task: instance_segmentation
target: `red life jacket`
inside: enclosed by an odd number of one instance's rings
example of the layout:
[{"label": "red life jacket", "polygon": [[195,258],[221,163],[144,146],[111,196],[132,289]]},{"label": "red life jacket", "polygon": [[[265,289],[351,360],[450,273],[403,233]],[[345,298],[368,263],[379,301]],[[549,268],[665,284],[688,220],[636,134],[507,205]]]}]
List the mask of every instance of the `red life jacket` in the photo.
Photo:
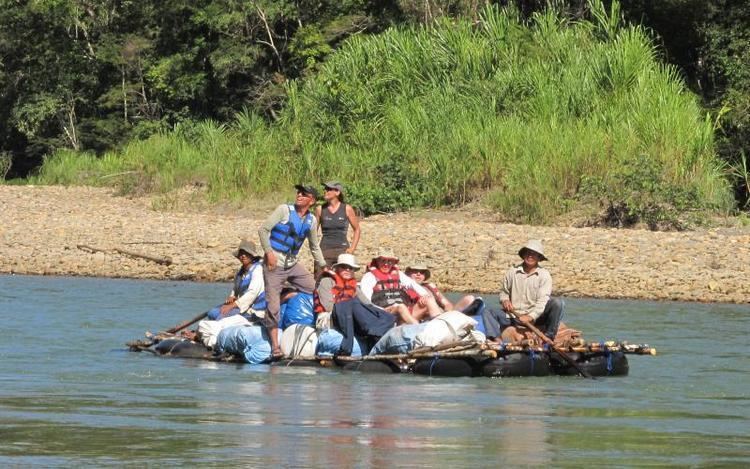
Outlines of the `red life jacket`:
[{"label": "red life jacket", "polygon": [[400,274],[398,268],[394,266],[389,273],[384,273],[372,265],[369,270],[376,278],[376,283],[373,288],[373,292],[371,300],[373,304],[382,307],[387,307],[399,303],[404,303],[405,299],[405,293],[400,282]]},{"label": "red life jacket", "polygon": [[[421,286],[430,292],[433,296],[438,304],[442,309],[443,305],[440,300],[441,296],[437,287],[434,283],[422,283]],[[417,303],[421,296],[412,288],[406,289],[406,294],[408,298],[408,303],[410,306]]]},{"label": "red life jacket", "polygon": [[[357,284],[357,280],[353,278],[346,280],[334,272],[324,272],[323,274],[333,279],[335,283],[331,290],[334,303],[335,304],[353,299],[356,295]],[[314,312],[316,315],[326,311],[320,301],[317,290],[314,293]]]}]

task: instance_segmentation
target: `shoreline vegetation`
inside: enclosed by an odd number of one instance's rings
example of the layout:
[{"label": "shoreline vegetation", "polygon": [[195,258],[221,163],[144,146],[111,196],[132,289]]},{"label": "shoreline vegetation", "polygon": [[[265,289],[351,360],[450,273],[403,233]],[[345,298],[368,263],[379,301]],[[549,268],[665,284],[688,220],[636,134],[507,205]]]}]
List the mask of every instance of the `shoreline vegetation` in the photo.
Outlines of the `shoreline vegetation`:
[{"label": "shoreline vegetation", "polygon": [[[502,275],[509,266],[519,261],[517,250],[529,238],[542,238],[549,261],[544,263],[553,275],[555,296],[740,303],[750,303],[750,228],[736,226],[677,232],[658,232],[639,229],[515,225],[501,222],[495,213],[476,206],[453,210],[429,210],[371,216],[362,220],[362,237],[356,258],[366,264],[380,247],[391,248],[402,258],[402,265],[423,258],[431,268],[433,278],[444,291],[479,292],[486,296],[496,296]],[[183,205],[168,211],[153,210],[155,197],[123,197],[106,188],[49,186],[22,186],[0,185],[0,208],[5,218],[0,230],[0,273],[91,276],[124,278],[229,282],[237,263],[231,254],[242,237],[256,238],[258,227],[273,205],[224,210],[197,208],[188,194]],[[303,249],[303,261],[309,268],[313,261]],[[284,195],[293,195],[291,187]]]},{"label": "shoreline vegetation", "polygon": [[283,200],[294,183],[339,179],[347,185],[347,201],[365,213],[360,261],[365,263],[378,247],[392,247],[406,262],[422,257],[431,265],[434,278],[444,290],[495,294],[501,273],[517,260],[517,248],[528,238],[541,238],[549,251],[556,294],[567,296],[747,303],[749,299],[750,238],[746,215],[740,214],[737,227],[712,226],[712,218],[737,211],[729,176],[732,168],[717,156],[719,125],[685,86],[677,69],[661,62],[652,35],[643,27],[623,24],[617,1],[606,11],[601,1],[591,1],[589,18],[575,20],[551,8],[522,19],[517,10],[486,7],[475,19],[442,17],[429,24],[394,27],[376,35],[354,34],[339,45],[309,75],[283,83],[283,104],[272,121],[249,108],[226,121],[184,119],[174,126],[101,155],[61,149],[47,158],[37,174],[17,185],[0,185],[0,207],[3,211],[0,271],[9,273],[226,281],[235,268],[230,253],[241,237],[255,238],[257,227],[272,205]]},{"label": "shoreline vegetation", "polygon": [[350,202],[367,214],[480,203],[506,222],[548,225],[571,213],[584,213],[579,224],[622,227],[642,223],[654,229],[683,229],[699,226],[712,214],[729,214],[735,205],[724,165],[716,156],[715,123],[704,114],[696,97],[686,89],[676,69],[659,61],[656,47],[644,27],[622,25],[617,2],[607,12],[600,2],[592,2],[590,20],[573,21],[553,9],[535,15],[525,23],[513,9],[485,8],[477,20],[444,18],[433,25],[392,28],[378,35],[353,36],[330,55],[313,76],[286,84],[286,104],[273,123],[249,110],[237,114],[233,122],[189,121],[101,156],[62,150],[48,158],[31,183],[114,187],[123,194],[167,194],[186,186],[202,187],[210,203],[267,198],[298,181],[346,180]]}]

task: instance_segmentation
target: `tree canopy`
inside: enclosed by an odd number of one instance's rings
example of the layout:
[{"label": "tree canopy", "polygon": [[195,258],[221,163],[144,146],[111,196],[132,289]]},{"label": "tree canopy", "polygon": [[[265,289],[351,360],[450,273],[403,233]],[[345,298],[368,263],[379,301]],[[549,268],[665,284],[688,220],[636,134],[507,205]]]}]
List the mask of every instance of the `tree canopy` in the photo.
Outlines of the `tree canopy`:
[{"label": "tree canopy", "polygon": [[[392,26],[420,23],[431,24],[443,18],[467,17],[475,20],[487,3],[515,7],[523,19],[554,4],[565,9],[572,20],[589,14],[590,5],[588,0],[196,0],[189,2],[182,0],[0,0],[0,154],[11,154],[13,161],[10,176],[23,176],[41,164],[43,156],[64,148],[102,153],[181,123],[211,119],[226,123],[243,109],[253,110],[273,122],[288,99],[284,87],[289,80],[313,78],[328,55],[352,35],[379,34]],[[741,169],[750,148],[750,6],[747,2],[687,0],[621,0],[622,13],[629,22],[646,26],[659,41],[661,59],[676,66],[687,84],[717,120],[718,151],[728,164]],[[747,170],[735,170],[738,202],[747,204]]]}]

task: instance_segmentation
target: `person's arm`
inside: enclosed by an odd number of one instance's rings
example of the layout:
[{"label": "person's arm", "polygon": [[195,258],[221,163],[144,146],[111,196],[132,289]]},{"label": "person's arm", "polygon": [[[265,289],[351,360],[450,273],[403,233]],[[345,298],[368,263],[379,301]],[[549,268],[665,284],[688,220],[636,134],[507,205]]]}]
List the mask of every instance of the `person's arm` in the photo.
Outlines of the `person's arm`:
[{"label": "person's arm", "polygon": [[509,269],[506,273],[501,285],[501,289],[499,295],[500,303],[504,311],[513,311],[513,306],[510,300],[511,289],[513,277],[516,269]]},{"label": "person's arm", "polygon": [[317,290],[318,298],[325,311],[331,312],[335,303],[333,294],[332,293],[332,289],[335,283],[334,280],[326,276],[320,280]]},{"label": "person's arm", "polygon": [[348,220],[353,229],[353,238],[349,248],[345,252],[352,254],[355,252],[357,246],[360,239],[361,231],[359,220],[352,206],[348,204],[346,206],[346,212]]},{"label": "person's arm", "polygon": [[265,254],[265,263],[269,270],[275,269],[277,265],[277,257],[270,244],[270,234],[273,228],[276,224],[288,221],[289,215],[289,208],[285,205],[282,204],[277,207],[269,216],[261,226],[258,232],[261,246]]},{"label": "person's arm", "polygon": [[326,263],[319,245],[319,241],[317,229],[317,220],[313,217],[312,225],[309,230],[307,236],[309,246],[313,257],[317,265],[321,267],[325,267]]},{"label": "person's arm", "polygon": [[226,299],[224,304],[227,304],[235,302],[236,298],[235,291],[233,287],[232,289],[229,296]]},{"label": "person's arm", "polygon": [[264,283],[262,267],[258,265],[252,273],[250,284],[246,292],[233,302],[239,307],[241,313],[248,311],[257,298],[264,290]]},{"label": "person's arm", "polygon": [[534,306],[528,314],[534,320],[538,319],[542,314],[551,296],[552,290],[552,280],[550,274],[545,270],[539,270],[539,278],[540,282],[539,284],[537,298]]},{"label": "person's arm", "polygon": [[369,303],[372,300],[373,290],[376,283],[376,278],[371,272],[365,273],[360,281],[360,285],[359,288],[362,294],[367,300]]},{"label": "person's arm", "polygon": [[316,205],[314,209],[314,215],[317,220],[318,224],[318,229],[320,229],[321,230],[321,234],[322,236],[322,229],[320,221],[321,221],[322,212],[322,208],[320,205]]},{"label": "person's arm", "polygon": [[429,291],[403,272],[399,271],[400,282],[402,289],[406,289],[411,288],[415,290],[420,297],[430,295]]},{"label": "person's arm", "polygon": [[361,284],[357,286],[356,294],[356,298],[363,304],[368,305],[372,305],[370,298],[366,297],[363,291],[362,292]]},{"label": "person's arm", "polygon": [[437,287],[433,284],[435,294],[435,298],[438,305],[446,311],[454,310],[454,305],[443,295]]}]

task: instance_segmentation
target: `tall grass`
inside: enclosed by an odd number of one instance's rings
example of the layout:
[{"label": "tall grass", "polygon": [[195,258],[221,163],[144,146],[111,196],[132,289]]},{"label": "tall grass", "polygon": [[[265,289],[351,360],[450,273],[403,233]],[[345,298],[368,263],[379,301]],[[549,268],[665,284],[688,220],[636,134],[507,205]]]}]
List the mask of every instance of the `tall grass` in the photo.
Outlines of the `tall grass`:
[{"label": "tall grass", "polygon": [[520,22],[516,11],[487,7],[475,25],[467,20],[444,21],[433,26],[392,29],[376,36],[354,36],[329,58],[314,77],[287,85],[288,102],[278,121],[270,124],[246,110],[230,123],[184,123],[174,129],[100,158],[60,151],[43,165],[39,178],[50,183],[118,184],[131,190],[167,191],[185,184],[203,183],[215,200],[249,197],[286,189],[294,182],[337,178],[351,184],[351,199],[368,211],[463,203],[481,198],[512,220],[540,222],[564,212],[580,201],[581,179],[591,176],[614,188],[621,184],[624,168],[643,155],[658,162],[653,178],[670,186],[689,186],[697,195],[695,205],[726,210],[731,204],[731,195],[714,153],[713,130],[694,97],[685,88],[676,71],[660,63],[652,41],[642,28],[621,26],[617,6],[606,12],[600,2],[592,2],[593,20],[571,23],[553,9],[536,15],[528,26]]}]

